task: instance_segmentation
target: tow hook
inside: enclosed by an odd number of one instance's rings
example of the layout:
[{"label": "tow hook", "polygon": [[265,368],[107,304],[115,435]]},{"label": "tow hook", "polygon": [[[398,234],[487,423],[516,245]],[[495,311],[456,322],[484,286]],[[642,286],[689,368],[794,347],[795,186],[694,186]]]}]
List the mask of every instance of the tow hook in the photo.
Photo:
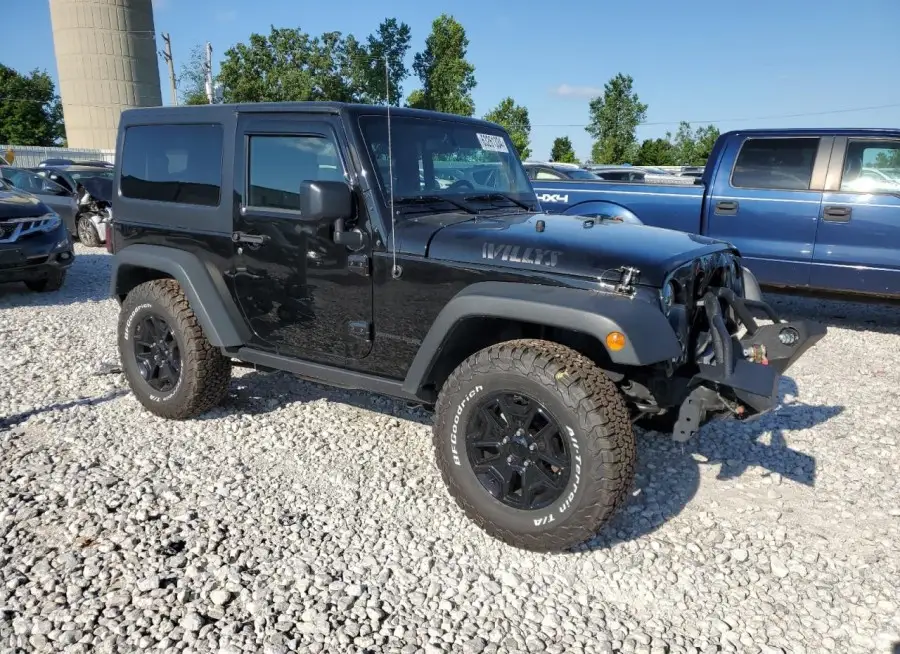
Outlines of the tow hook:
[{"label": "tow hook", "polygon": [[751,362],[764,365],[768,365],[767,351],[765,345],[759,344],[755,344],[750,347],[743,350],[744,357]]}]

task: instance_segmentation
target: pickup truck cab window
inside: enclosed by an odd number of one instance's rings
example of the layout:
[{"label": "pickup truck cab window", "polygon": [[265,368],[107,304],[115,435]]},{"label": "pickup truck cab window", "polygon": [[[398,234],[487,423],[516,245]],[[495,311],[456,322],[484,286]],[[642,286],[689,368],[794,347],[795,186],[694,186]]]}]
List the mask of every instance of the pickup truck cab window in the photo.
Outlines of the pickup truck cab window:
[{"label": "pickup truck cab window", "polygon": [[341,181],[345,179],[344,170],[335,145],[330,139],[320,135],[251,135],[249,139],[248,206],[273,209],[300,210],[299,184],[303,181]]},{"label": "pickup truck cab window", "polygon": [[809,190],[815,161],[819,145],[819,138],[749,138],[743,143],[732,173],[731,184],[736,188],[777,189],[790,190]]},{"label": "pickup truck cab window", "polygon": [[900,141],[851,140],[848,143],[841,181],[840,191],[866,193],[900,193],[900,175],[893,169],[900,166]]},{"label": "pickup truck cab window", "polygon": [[125,130],[122,157],[120,189],[123,196],[140,200],[195,205],[218,206],[221,190],[221,168],[223,144],[223,133],[220,124],[187,125],[134,125]]},{"label": "pickup truck cab window", "polygon": [[565,176],[559,173],[545,169],[537,169],[534,176],[534,179],[543,180],[560,180],[565,179]]}]

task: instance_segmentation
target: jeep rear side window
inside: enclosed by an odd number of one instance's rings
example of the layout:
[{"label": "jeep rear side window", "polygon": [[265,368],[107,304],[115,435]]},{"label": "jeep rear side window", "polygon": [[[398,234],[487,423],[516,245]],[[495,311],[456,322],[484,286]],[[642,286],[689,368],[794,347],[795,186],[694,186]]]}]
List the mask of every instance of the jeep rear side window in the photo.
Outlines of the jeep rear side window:
[{"label": "jeep rear side window", "polygon": [[819,145],[819,138],[754,138],[745,140],[742,146],[732,174],[731,186],[738,188],[798,190],[809,190],[815,160]]},{"label": "jeep rear side window", "polygon": [[135,199],[216,207],[220,201],[223,136],[221,124],[194,124],[190,125],[147,125],[126,127],[122,157],[120,188],[123,196]]},{"label": "jeep rear side window", "polygon": [[249,138],[249,173],[248,206],[299,211],[299,186],[302,181],[345,181],[344,170],[335,146],[331,140],[319,135],[287,136],[256,135]]}]

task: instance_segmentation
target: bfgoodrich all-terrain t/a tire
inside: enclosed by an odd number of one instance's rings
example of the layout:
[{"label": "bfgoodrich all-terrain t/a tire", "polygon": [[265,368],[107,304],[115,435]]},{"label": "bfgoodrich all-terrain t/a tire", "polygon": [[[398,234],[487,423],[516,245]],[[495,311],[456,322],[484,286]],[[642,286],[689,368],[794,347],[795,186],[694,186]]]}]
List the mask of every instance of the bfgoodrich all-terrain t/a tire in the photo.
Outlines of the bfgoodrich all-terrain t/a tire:
[{"label": "bfgoodrich all-terrain t/a tire", "polygon": [[134,394],[144,407],[156,415],[171,419],[186,419],[198,416],[219,404],[227,393],[231,375],[231,361],[220,353],[207,339],[178,282],[172,279],[158,279],[137,286],[128,295],[123,303],[118,323],[118,346],[123,370]]},{"label": "bfgoodrich all-terrain t/a tire", "polygon": [[437,464],[452,496],[470,519],[490,535],[513,546],[534,551],[564,550],[589,539],[608,521],[625,498],[634,478],[635,439],[624,398],[609,378],[586,357],[560,344],[538,340],[515,340],[488,347],[467,358],[448,378],[437,399],[433,437]]}]

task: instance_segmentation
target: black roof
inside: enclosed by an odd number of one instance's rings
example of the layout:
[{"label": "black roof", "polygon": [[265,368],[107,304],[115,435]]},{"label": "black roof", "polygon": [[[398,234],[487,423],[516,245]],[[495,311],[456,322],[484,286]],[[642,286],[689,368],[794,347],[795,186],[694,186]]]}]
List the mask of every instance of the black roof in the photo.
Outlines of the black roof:
[{"label": "black roof", "polygon": [[[353,118],[363,115],[387,115],[389,109],[384,105],[372,105],[356,103],[324,101],[306,102],[273,102],[191,105],[133,108],[122,111],[120,123],[124,125],[146,124],[203,120],[222,122],[238,113],[322,113],[341,115]],[[402,107],[390,107],[390,117],[412,117],[436,120],[455,120],[497,129],[498,125],[478,118],[449,114],[435,111]]]}]

